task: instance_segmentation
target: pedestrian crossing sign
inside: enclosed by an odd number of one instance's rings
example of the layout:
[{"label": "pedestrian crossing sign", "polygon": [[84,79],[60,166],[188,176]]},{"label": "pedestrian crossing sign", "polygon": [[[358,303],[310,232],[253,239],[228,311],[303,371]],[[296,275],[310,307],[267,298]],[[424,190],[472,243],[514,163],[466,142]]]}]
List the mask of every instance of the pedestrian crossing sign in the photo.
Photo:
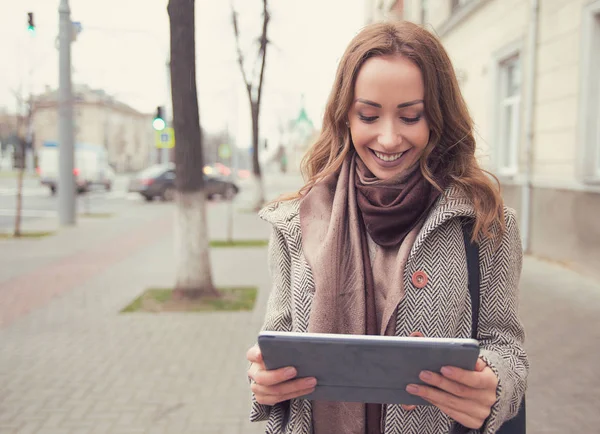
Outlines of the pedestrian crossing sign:
[{"label": "pedestrian crossing sign", "polygon": [[175,147],[175,141],[174,132],[173,128],[166,128],[161,131],[156,131],[155,136],[156,148],[165,148],[169,149]]}]

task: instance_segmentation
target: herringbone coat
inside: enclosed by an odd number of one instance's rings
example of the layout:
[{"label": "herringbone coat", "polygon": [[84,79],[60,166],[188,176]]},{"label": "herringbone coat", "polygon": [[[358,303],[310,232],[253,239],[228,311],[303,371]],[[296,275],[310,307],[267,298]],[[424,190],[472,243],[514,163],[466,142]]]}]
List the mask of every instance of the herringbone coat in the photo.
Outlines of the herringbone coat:
[{"label": "herringbone coat", "polygon": [[[399,304],[396,322],[396,336],[408,336],[411,332],[418,331],[429,337],[466,338],[471,337],[471,302],[467,283],[468,277],[461,219],[475,216],[472,204],[451,187],[429,213],[410,252],[404,275],[405,296]],[[497,401],[481,431],[471,430],[470,433],[493,434],[504,421],[515,415],[525,391],[528,368],[528,360],[523,347],[524,333],[517,314],[519,281],[522,261],[521,243],[514,212],[505,208],[506,231],[499,245],[484,239],[480,245],[481,298],[478,337],[481,348],[481,355],[498,377]],[[273,284],[267,308],[263,330],[307,332],[312,300],[315,289],[311,270],[303,255],[298,200],[271,204],[261,212],[260,217],[271,223],[273,227],[269,250],[269,260]],[[258,404],[253,397],[251,416],[252,421],[268,420],[266,434],[309,434],[312,430],[311,401],[298,399],[272,406]],[[456,424],[434,406],[419,406],[414,411],[405,411],[398,405],[386,405],[385,434],[437,434],[453,432]],[[417,271],[424,271],[428,277],[427,285],[420,289],[413,286],[411,276]]]}]

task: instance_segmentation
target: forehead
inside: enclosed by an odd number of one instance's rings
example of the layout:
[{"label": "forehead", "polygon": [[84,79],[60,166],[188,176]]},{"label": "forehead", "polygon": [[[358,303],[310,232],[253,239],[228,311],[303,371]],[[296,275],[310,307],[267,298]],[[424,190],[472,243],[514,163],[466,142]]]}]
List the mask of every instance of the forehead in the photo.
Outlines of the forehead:
[{"label": "forehead", "polygon": [[422,73],[418,66],[404,56],[395,55],[393,56],[380,56],[369,58],[361,67],[357,76],[354,91],[354,98],[364,98],[381,104],[385,107],[388,104],[395,106],[403,102],[419,99],[424,99],[424,87]]}]

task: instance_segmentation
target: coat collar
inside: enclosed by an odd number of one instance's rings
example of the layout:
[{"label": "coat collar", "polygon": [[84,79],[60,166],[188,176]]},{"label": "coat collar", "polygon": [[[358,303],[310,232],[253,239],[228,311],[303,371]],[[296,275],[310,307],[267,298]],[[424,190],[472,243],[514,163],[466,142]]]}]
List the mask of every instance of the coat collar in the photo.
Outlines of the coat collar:
[{"label": "coat collar", "polygon": [[[454,185],[450,185],[440,197],[427,217],[417,237],[411,250],[411,256],[417,252],[427,237],[437,228],[448,221],[455,218],[472,218],[476,216],[472,202]],[[300,229],[300,220],[299,215],[300,199],[288,200],[290,201],[276,202],[268,205],[260,211],[259,216],[270,223],[281,231],[286,235],[299,233]]]}]

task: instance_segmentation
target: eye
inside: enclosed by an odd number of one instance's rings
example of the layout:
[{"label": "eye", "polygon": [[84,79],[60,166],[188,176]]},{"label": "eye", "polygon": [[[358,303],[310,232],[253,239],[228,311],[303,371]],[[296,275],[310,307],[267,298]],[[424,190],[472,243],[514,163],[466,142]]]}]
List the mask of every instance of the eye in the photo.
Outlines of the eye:
[{"label": "eye", "polygon": [[375,116],[370,116],[372,117],[365,116],[359,113],[358,115],[360,120],[366,123],[371,123],[375,121],[379,117]]},{"label": "eye", "polygon": [[401,120],[407,124],[414,124],[420,121],[421,117],[421,115],[418,116],[413,118],[403,117],[401,117]]}]

